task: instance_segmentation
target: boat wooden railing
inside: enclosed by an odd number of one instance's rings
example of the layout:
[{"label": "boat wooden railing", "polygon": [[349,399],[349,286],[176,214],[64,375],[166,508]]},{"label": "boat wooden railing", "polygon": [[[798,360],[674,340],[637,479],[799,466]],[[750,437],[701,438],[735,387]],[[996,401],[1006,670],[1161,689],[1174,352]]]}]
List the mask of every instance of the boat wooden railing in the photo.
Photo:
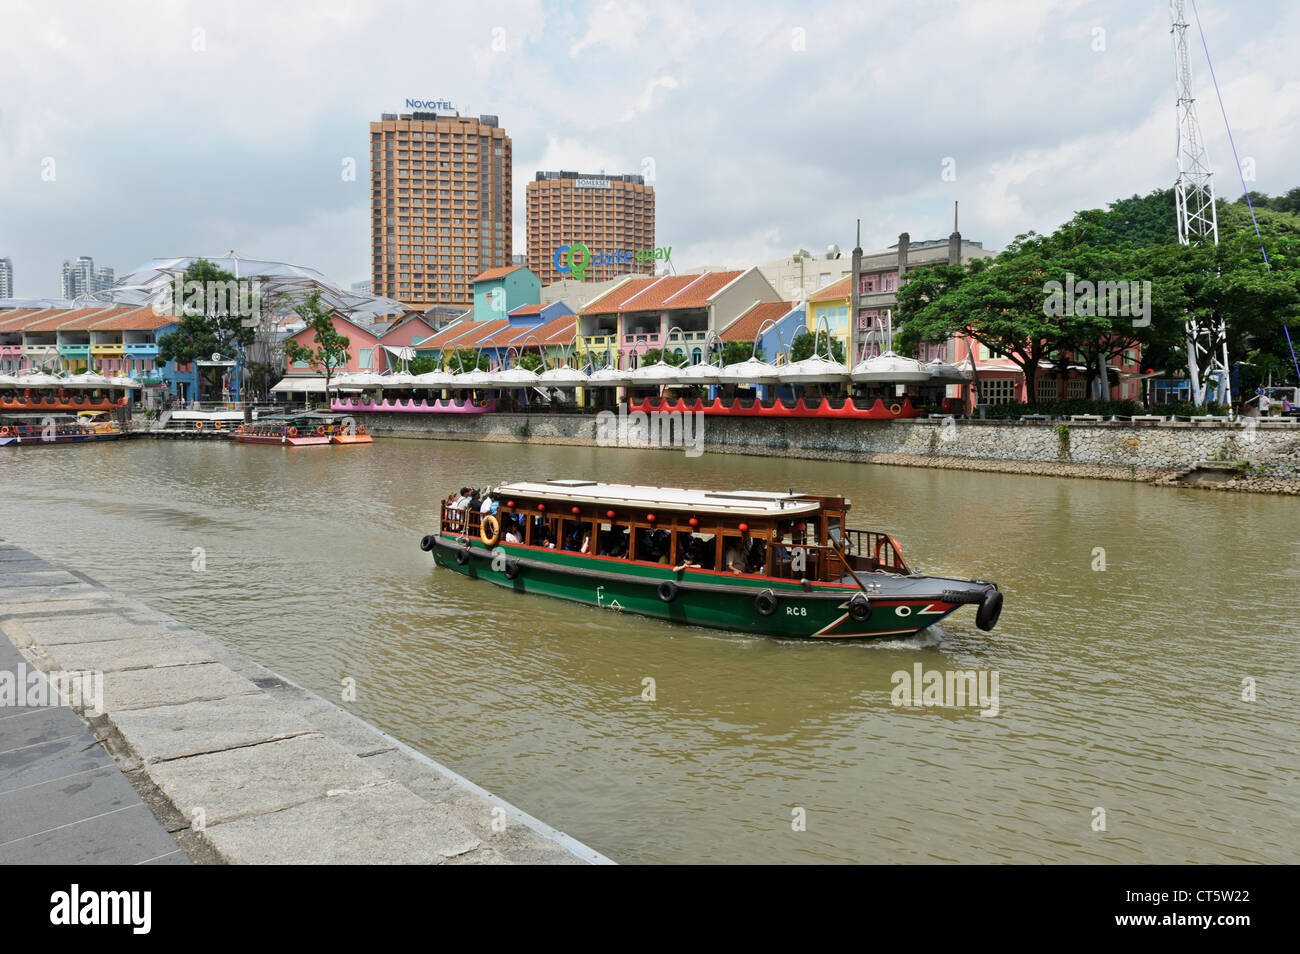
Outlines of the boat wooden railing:
[{"label": "boat wooden railing", "polygon": [[877,570],[884,570],[901,574],[909,574],[910,570],[904,560],[897,542],[889,534],[879,531],[848,529],[845,536],[844,547],[845,556],[852,564],[852,569],[873,572]]}]

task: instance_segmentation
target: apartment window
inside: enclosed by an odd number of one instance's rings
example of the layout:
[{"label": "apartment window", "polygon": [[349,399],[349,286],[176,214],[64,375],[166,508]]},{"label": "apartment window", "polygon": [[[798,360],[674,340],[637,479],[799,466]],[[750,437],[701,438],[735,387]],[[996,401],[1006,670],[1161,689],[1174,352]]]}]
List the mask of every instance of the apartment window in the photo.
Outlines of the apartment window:
[{"label": "apartment window", "polygon": [[363,369],[372,369],[374,365],[373,358],[373,349],[369,348],[360,349],[359,367]]},{"label": "apartment window", "polygon": [[1067,395],[1069,400],[1082,400],[1085,396],[1085,380],[1081,378],[1074,378],[1067,381]]},{"label": "apartment window", "polygon": [[1038,401],[1053,401],[1057,400],[1058,394],[1058,381],[1053,377],[1049,377],[1043,376],[1036,379],[1036,392]]}]

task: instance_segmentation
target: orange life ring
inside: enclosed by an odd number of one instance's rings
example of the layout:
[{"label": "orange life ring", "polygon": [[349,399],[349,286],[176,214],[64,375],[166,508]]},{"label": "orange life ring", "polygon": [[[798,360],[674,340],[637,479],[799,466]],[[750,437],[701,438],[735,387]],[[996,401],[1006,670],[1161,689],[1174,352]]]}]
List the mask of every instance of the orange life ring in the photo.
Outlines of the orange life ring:
[{"label": "orange life ring", "polygon": [[366,428],[364,424],[358,426],[357,430],[357,434],[362,435],[366,435]]},{"label": "orange life ring", "polygon": [[325,434],[325,429],[323,425],[318,425],[316,428],[316,434],[319,436]]},{"label": "orange life ring", "polygon": [[297,428],[294,426],[290,426],[287,432],[289,436],[297,436],[298,432]]},{"label": "orange life ring", "polygon": [[220,421],[213,421],[213,427],[216,431],[222,429],[222,425]]},{"label": "orange life ring", "polygon": [[480,529],[480,536],[482,540],[487,546],[491,547],[496,545],[500,536],[500,523],[498,519],[495,515],[488,514],[483,517]]},{"label": "orange life ring", "polygon": [[0,436],[8,436],[10,432],[10,428],[7,426],[0,426]]},{"label": "orange life ring", "polygon": [[196,430],[202,430],[204,426],[203,421],[196,421],[194,425]]},{"label": "orange life ring", "polygon": [[900,414],[902,409],[902,405],[895,403],[890,405],[889,409],[891,414],[896,416]]}]

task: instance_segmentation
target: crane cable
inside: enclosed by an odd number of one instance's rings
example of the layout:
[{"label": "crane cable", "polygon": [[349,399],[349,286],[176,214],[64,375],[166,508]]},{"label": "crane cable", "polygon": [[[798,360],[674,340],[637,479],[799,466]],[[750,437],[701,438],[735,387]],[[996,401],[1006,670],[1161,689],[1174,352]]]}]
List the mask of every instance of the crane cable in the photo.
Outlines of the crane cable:
[{"label": "crane cable", "polygon": [[[1267,272],[1271,274],[1271,265],[1268,259],[1265,248],[1243,172],[1213,66],[1195,0],[1190,0],[1206,58],[1207,63],[1223,117],[1230,144],[1257,237],[1260,243],[1260,249]],[[1297,360],[1295,348],[1285,318],[1282,325],[1297,374],[1300,380],[1300,364]]]}]

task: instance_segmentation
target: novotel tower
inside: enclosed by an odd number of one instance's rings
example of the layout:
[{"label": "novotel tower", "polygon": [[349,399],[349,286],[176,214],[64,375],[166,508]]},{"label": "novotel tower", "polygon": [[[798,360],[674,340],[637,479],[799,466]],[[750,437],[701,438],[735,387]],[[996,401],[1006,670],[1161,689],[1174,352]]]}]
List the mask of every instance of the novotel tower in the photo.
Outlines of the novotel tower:
[{"label": "novotel tower", "polygon": [[470,307],[474,299],[470,280],[487,269],[512,264],[512,143],[494,116],[463,117],[452,111],[450,102],[421,98],[406,101],[415,106],[435,106],[445,110],[383,115],[380,121],[370,123],[373,292],[423,309],[434,305]]},{"label": "novotel tower", "polygon": [[584,281],[601,281],[626,274],[653,274],[655,261],[636,262],[636,251],[655,248],[655,187],[646,184],[641,175],[615,175],[542,171],[526,187],[528,243],[526,264],[546,284],[573,277],[555,266],[563,247],[584,244],[593,256],[593,263],[585,270]]}]

